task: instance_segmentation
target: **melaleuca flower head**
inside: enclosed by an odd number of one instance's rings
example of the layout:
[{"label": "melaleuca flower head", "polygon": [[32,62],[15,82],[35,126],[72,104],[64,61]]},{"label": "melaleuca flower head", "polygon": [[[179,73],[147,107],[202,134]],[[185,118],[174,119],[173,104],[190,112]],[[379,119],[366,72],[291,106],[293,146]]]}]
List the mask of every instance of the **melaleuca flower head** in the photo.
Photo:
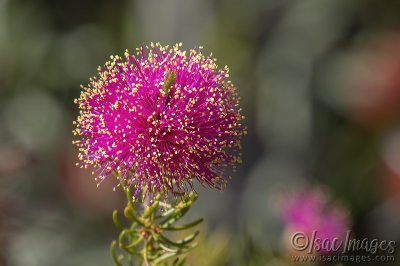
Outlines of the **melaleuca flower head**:
[{"label": "melaleuca flower head", "polygon": [[[333,202],[328,193],[319,187],[309,187],[307,188],[302,188],[292,193],[283,199],[280,206],[281,214],[282,218],[285,222],[286,230],[290,232],[300,232],[306,236],[309,240],[313,238],[313,234],[320,239],[332,243],[334,239],[344,240],[346,233],[350,226],[350,219],[347,210],[337,203]],[[320,253],[329,253],[336,250],[331,250],[331,246],[325,246],[322,245],[316,250]]]},{"label": "melaleuca flower head", "polygon": [[243,118],[238,107],[238,97],[235,86],[228,80],[228,68],[219,69],[214,59],[201,53],[201,49],[193,49],[188,52],[181,50],[181,43],[171,47],[158,44],[138,48],[135,56],[126,51],[124,58],[112,56],[111,61],[106,63],[104,67],[99,67],[99,76],[91,79],[89,85],[85,87],[76,102],[80,109],[80,115],[77,119],[75,134],[81,137],[74,142],[79,148],[82,167],[92,166],[98,169],[99,183],[112,173],[118,174],[119,178],[134,188],[136,198],[140,194],[148,196],[157,193],[165,194],[187,192],[193,190],[193,179],[220,190],[224,188],[227,178],[224,173],[227,167],[234,167],[240,160],[240,138],[246,131],[240,122]]}]

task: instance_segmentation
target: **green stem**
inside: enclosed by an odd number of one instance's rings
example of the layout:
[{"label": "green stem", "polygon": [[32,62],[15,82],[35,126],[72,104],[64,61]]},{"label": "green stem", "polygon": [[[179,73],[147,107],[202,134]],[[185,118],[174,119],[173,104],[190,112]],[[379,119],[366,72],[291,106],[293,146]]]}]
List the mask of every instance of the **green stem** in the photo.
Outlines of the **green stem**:
[{"label": "green stem", "polygon": [[[117,211],[115,210],[112,215],[115,226],[120,231],[119,238],[111,243],[110,249],[114,262],[116,266],[123,266],[125,258],[126,265],[149,266],[161,265],[158,263],[163,263],[163,265],[175,265],[179,261],[179,265],[183,264],[184,260],[180,260],[182,255],[188,252],[196,246],[196,243],[192,243],[198,233],[198,231],[180,240],[171,240],[164,235],[164,231],[171,231],[184,230],[195,226],[201,223],[202,219],[183,225],[177,225],[175,224],[190,208],[197,198],[195,194],[186,195],[172,203],[168,204],[160,201],[161,195],[155,195],[150,205],[138,210],[135,209],[131,187],[127,187],[127,183],[118,176],[127,199],[127,205],[124,210],[124,217],[131,223],[126,229],[119,220]],[[117,247],[122,253],[118,257],[116,251]]]}]

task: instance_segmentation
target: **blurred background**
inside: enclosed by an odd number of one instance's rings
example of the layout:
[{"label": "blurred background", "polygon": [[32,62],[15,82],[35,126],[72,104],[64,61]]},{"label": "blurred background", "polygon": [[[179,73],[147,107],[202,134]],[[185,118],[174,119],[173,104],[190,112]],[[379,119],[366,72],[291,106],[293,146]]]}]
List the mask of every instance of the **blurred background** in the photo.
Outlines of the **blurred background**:
[{"label": "blurred background", "polygon": [[[199,45],[217,58],[220,66],[228,65],[231,70],[231,79],[238,88],[249,134],[243,140],[243,164],[233,178],[224,193],[200,188],[200,197],[188,218],[205,217],[199,248],[189,258],[191,265],[290,265],[285,247],[285,224],[276,205],[283,194],[311,184],[323,188],[332,200],[345,209],[350,221],[350,226],[357,236],[400,241],[400,2],[396,0],[251,0],[247,1],[231,0],[122,0],[54,1],[0,0],[0,265],[25,266],[46,266],[113,265],[108,250],[110,241],[116,236],[111,217],[112,210],[125,204],[122,192],[112,192],[112,180],[105,182],[98,189],[92,175],[76,167],[76,151],[72,144],[72,122],[78,114],[72,99],[79,97],[80,88],[112,54],[121,54],[150,41],[171,44],[182,42],[185,50]],[[384,262],[378,265],[400,265],[399,257],[395,263]]]}]

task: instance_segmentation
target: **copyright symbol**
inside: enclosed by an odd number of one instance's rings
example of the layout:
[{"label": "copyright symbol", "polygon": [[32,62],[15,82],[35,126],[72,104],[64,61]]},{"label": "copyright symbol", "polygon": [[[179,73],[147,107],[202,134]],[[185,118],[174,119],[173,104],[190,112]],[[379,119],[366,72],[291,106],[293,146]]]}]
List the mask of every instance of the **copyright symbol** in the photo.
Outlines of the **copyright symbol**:
[{"label": "copyright symbol", "polygon": [[309,240],[306,234],[305,234],[301,232],[297,232],[292,236],[291,241],[291,243],[293,248],[298,251],[302,251],[306,250],[309,244]]}]

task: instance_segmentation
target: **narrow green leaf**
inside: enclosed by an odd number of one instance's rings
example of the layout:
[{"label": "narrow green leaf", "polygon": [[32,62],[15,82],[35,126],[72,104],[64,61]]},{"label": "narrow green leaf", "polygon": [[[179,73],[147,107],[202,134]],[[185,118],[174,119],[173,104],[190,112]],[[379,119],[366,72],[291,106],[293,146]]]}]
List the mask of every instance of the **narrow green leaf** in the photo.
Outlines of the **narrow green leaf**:
[{"label": "narrow green leaf", "polygon": [[130,249],[135,247],[143,240],[142,237],[139,236],[139,237],[132,242],[128,245],[124,246],[128,249]]},{"label": "narrow green leaf", "polygon": [[114,262],[116,266],[123,266],[122,263],[123,256],[122,255],[118,256],[117,257],[115,250],[116,246],[116,242],[115,240],[113,241],[112,242],[110,246],[110,251]]},{"label": "narrow green leaf", "polygon": [[175,242],[169,239],[163,235],[161,234],[159,234],[160,240],[161,240],[170,245],[175,246],[181,248],[183,248],[192,241],[194,240],[197,235],[198,235],[199,231],[194,232],[196,233],[190,235],[182,240]]},{"label": "narrow green leaf", "polygon": [[169,209],[163,213],[161,213],[161,215],[156,216],[156,219],[168,216],[174,212],[175,211],[177,210],[175,208],[171,208]]},{"label": "narrow green leaf", "polygon": [[144,212],[143,217],[146,218],[150,217],[150,215],[152,215],[157,209],[159,205],[159,201],[157,199],[152,205],[146,208]]},{"label": "narrow green leaf", "polygon": [[146,227],[144,222],[140,217],[136,217],[135,213],[128,207],[127,206],[124,210],[124,214],[127,218],[136,222],[141,225],[141,226]]},{"label": "narrow green leaf", "polygon": [[168,226],[160,227],[164,230],[166,230],[175,231],[188,229],[195,226],[199,224],[203,221],[203,218],[199,218],[201,219],[195,220],[195,221],[188,224],[184,224],[186,225],[172,227]]},{"label": "narrow green leaf", "polygon": [[160,247],[164,250],[168,252],[178,253],[176,252],[180,251],[177,249],[173,249],[164,245],[165,244],[160,243]]},{"label": "narrow green leaf", "polygon": [[155,260],[154,259],[153,265],[159,265],[160,262],[161,264],[161,262],[174,256],[176,256],[176,253],[166,253],[162,255]]},{"label": "narrow green leaf", "polygon": [[181,245],[185,245],[189,243],[194,240],[199,233],[199,231],[196,231],[196,232],[183,239],[184,240],[177,241],[177,244]]},{"label": "narrow green leaf", "polygon": [[161,222],[160,223],[164,228],[164,226],[166,227],[174,223],[184,216],[187,212],[189,209],[189,207],[186,207],[186,208],[174,210],[176,211],[170,215],[172,216],[168,217]]},{"label": "narrow green leaf", "polygon": [[[118,240],[119,247],[123,249],[129,253],[133,253],[136,252],[135,248],[134,248],[142,239],[142,238],[135,229],[124,229],[120,234]],[[126,236],[128,243],[125,243],[124,239]],[[130,238],[133,237],[133,239]]]},{"label": "narrow green leaf", "polygon": [[113,221],[117,229],[122,230],[123,230],[123,227],[118,218],[118,211],[116,210],[114,210],[112,215]]}]

